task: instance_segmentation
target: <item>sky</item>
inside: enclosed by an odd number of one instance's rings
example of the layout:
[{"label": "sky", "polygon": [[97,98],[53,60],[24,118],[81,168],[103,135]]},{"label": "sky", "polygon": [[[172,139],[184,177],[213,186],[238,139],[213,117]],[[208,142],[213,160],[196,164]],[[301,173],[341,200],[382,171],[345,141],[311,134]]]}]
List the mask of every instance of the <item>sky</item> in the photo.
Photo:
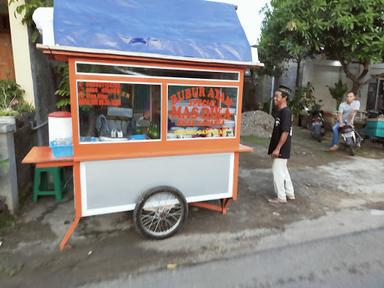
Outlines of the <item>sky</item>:
[{"label": "sky", "polygon": [[234,4],[238,6],[237,12],[239,16],[240,21],[244,29],[248,39],[250,46],[256,44],[260,36],[261,23],[263,19],[263,15],[259,13],[260,11],[266,4],[270,2],[269,0],[214,0],[214,1]]}]

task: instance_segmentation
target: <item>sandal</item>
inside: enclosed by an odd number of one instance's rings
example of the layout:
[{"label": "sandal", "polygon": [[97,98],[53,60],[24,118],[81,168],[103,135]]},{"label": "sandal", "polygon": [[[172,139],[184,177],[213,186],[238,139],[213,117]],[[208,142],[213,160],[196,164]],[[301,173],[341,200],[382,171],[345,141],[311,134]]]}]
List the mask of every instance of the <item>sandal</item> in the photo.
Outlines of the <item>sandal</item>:
[{"label": "sandal", "polygon": [[286,199],[282,199],[275,197],[277,198],[269,199],[268,198],[268,202],[271,203],[287,203],[287,200]]}]

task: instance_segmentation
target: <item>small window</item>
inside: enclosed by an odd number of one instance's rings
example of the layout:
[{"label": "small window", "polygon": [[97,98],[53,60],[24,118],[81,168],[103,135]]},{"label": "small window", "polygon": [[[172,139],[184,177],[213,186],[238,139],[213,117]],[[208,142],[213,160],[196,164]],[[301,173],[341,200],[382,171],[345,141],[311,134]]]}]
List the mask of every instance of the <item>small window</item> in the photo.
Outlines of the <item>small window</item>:
[{"label": "small window", "polygon": [[214,87],[192,86],[168,86],[168,128],[167,139],[215,138],[228,138],[235,137],[235,128],[237,108],[237,88],[231,87]]},{"label": "small window", "polygon": [[221,80],[228,80],[232,81],[235,80],[239,80],[239,73],[235,72],[206,71],[200,70],[190,70],[168,69],[157,68],[147,67],[133,67],[122,65],[93,64],[86,63],[77,63],[77,73],[94,74],[104,74],[121,75],[125,75],[133,77],[161,77],[184,78],[198,79]]},{"label": "small window", "polygon": [[78,81],[77,86],[78,91],[80,143],[99,142],[112,142],[147,141],[160,139],[161,85],[133,84],[126,83],[106,82]]}]

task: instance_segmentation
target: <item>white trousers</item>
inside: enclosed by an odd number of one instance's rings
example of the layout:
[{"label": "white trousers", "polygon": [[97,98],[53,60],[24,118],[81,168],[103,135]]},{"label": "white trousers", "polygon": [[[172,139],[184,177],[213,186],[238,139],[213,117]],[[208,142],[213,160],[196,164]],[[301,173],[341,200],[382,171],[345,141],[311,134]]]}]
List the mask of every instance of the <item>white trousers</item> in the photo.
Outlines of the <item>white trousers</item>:
[{"label": "white trousers", "polygon": [[286,200],[287,196],[290,197],[294,197],[294,190],[290,176],[287,166],[287,159],[274,158],[272,166],[274,187],[274,188],[278,198],[284,200]]}]

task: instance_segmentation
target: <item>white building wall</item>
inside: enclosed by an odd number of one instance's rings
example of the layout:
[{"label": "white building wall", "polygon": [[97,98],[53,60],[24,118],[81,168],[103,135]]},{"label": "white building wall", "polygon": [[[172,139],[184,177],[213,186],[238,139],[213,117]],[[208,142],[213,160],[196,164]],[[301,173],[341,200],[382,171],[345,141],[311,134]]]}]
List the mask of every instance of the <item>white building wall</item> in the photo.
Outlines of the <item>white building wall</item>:
[{"label": "white building wall", "polygon": [[323,61],[312,61],[310,60],[305,62],[303,66],[303,74],[302,84],[303,86],[310,82],[314,88],[314,94],[317,100],[322,100],[322,109],[328,111],[332,112],[336,111],[336,101],[332,97],[329,92],[328,86],[332,86],[341,79],[343,82],[347,82],[341,70],[341,66],[331,65],[330,61],[325,62]]},{"label": "white building wall", "polygon": [[13,2],[9,6],[9,17],[11,34],[12,42],[13,58],[15,73],[15,77],[16,81],[25,91],[24,99],[34,105],[34,89],[33,85],[31,63],[30,56],[29,43],[28,30],[27,25],[21,23],[21,16],[15,12],[16,7],[23,4],[25,0],[21,0]]},{"label": "white building wall", "polygon": [[[333,112],[336,111],[336,102],[329,93],[328,86],[334,86],[335,83],[341,79],[351,90],[352,86],[352,81],[347,78],[339,62],[328,60],[308,60],[303,64],[302,77],[302,84],[303,86],[310,82],[314,87],[314,92],[316,99],[322,100],[322,110]],[[366,108],[368,91],[368,85],[366,84],[359,89],[358,97],[361,103],[361,109],[363,112]],[[371,65],[370,72],[367,76],[367,79],[375,75],[384,73],[384,64]],[[357,69],[363,69],[357,65],[355,65],[353,73],[358,73]]]}]

